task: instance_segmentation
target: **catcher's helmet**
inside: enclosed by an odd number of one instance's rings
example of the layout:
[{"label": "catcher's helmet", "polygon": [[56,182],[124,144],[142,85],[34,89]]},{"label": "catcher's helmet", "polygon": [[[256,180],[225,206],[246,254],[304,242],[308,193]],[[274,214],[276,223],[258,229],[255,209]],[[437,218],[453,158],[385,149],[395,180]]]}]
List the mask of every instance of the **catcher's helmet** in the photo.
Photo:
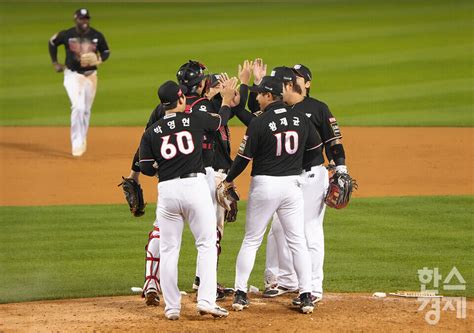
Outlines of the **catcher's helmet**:
[{"label": "catcher's helmet", "polygon": [[181,66],[176,74],[177,80],[180,84],[187,86],[189,88],[196,86],[200,82],[208,76],[204,72],[207,68],[202,64],[197,61],[190,60]]}]

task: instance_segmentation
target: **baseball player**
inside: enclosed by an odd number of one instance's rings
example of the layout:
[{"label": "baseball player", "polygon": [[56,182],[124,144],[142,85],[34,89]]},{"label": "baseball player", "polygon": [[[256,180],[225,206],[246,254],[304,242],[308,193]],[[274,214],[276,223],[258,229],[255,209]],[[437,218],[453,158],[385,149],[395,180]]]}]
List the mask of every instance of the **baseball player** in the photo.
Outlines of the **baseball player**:
[{"label": "baseball player", "polygon": [[317,151],[322,144],[319,137],[306,117],[291,111],[282,102],[282,82],[275,77],[265,76],[259,85],[250,89],[258,92],[257,99],[264,112],[251,121],[240,147],[238,154],[225,180],[224,186],[228,186],[245,168],[251,159],[253,160],[252,177],[247,208],[245,236],[236,263],[235,295],[232,307],[238,312],[249,306],[247,295],[247,282],[253,268],[256,253],[261,243],[271,216],[277,212],[285,231],[285,236],[290,247],[298,277],[299,288],[300,308],[303,313],[311,313],[314,307],[310,299],[311,281],[310,259],[304,235],[302,194],[300,177],[304,150]]},{"label": "baseball player", "polygon": [[[207,75],[204,72],[204,66],[196,61],[190,61],[181,66],[177,74],[177,78],[182,81],[187,88],[185,112],[191,113],[194,110],[216,113],[215,109],[207,98],[199,97],[206,92]],[[146,304],[150,306],[158,306],[160,301],[158,294],[160,290],[160,283],[159,279],[160,273],[160,229],[158,219],[156,218],[152,229],[149,234],[148,242],[145,248],[146,253],[145,268],[145,280],[143,290],[143,294]],[[206,176],[211,192],[215,190],[214,170],[211,165],[213,158],[213,141],[210,139],[217,136],[213,130],[212,133],[206,133],[205,143],[203,143],[202,148],[207,157],[205,160],[206,172]],[[147,129],[157,121],[163,118],[165,114],[164,106],[161,102],[153,111],[150,116],[146,128]],[[140,167],[138,149],[133,160],[131,170],[129,177],[139,182]],[[217,286],[218,301],[225,298],[225,288]],[[220,131],[222,127],[226,128],[227,119],[231,116],[226,113],[221,125]],[[199,286],[199,277],[196,277],[193,287],[197,290]],[[220,252],[220,236],[217,240],[218,255]],[[215,198],[214,193],[211,196],[214,204]],[[199,265],[197,265],[197,272],[196,276],[198,276]],[[219,229],[216,230],[219,236]],[[223,231],[223,222],[221,225]],[[199,256],[197,260],[199,263]]]},{"label": "baseball player", "polygon": [[[211,195],[208,188],[202,156],[203,152],[202,147],[206,133],[218,131],[222,124],[221,115],[205,112],[185,112],[187,107],[186,98],[187,87],[168,81],[160,87],[159,94],[165,113],[164,117],[148,128],[142,138],[140,145],[140,171],[149,176],[158,174],[160,181],[158,187],[157,219],[160,225],[160,259],[161,263],[160,282],[166,305],[165,316],[171,320],[179,319],[181,295],[177,285],[177,268],[184,221],[188,221],[191,231],[195,237],[199,261],[200,282],[197,299],[197,309],[200,314],[210,314],[216,317],[227,317],[228,311],[217,306],[215,288],[217,283],[216,278],[217,254],[215,247],[217,239],[215,229],[216,222]],[[223,100],[220,112],[226,122],[230,114],[230,107],[235,96],[235,86],[228,85],[223,91]],[[153,166],[157,163],[157,169]]]},{"label": "baseball player", "polygon": [[[311,72],[307,67],[299,64],[292,68],[284,67],[277,67],[271,73],[284,81],[283,94],[283,101],[297,112],[306,115],[314,125],[323,141],[327,156],[335,165],[338,172],[347,173],[347,168],[345,164],[345,155],[341,140],[342,136],[336,120],[325,103],[308,96],[311,82]],[[323,278],[324,245],[323,222],[326,205],[324,199],[329,183],[328,172],[324,165],[324,157],[322,152],[309,158],[305,157],[303,167],[303,188],[305,231],[306,239],[312,262],[312,292],[311,299],[313,303],[319,302],[323,296],[323,290],[322,286]],[[282,227],[278,216],[274,218],[268,241],[270,247],[276,246],[277,250],[276,255],[278,262],[279,273],[277,275],[277,283],[263,292],[265,297],[275,297],[297,288],[297,277],[292,265],[292,261]],[[294,298],[293,303],[298,306],[299,300]],[[266,267],[268,277],[271,268]],[[267,256],[273,254],[267,251]],[[272,263],[272,259],[266,261]],[[277,245],[272,244],[274,241]]]},{"label": "baseball player", "polygon": [[[75,27],[61,31],[51,37],[48,43],[49,51],[53,66],[56,72],[64,72],[64,85],[71,103],[71,133],[72,155],[76,157],[82,156],[85,152],[87,147],[87,135],[91,113],[92,106],[96,92],[97,86],[97,67],[109,58],[110,52],[108,45],[102,33],[89,26],[90,14],[88,9],[82,8],[77,10],[74,15]],[[59,45],[65,45],[66,55],[65,65],[58,62],[57,55],[57,50]]]}]

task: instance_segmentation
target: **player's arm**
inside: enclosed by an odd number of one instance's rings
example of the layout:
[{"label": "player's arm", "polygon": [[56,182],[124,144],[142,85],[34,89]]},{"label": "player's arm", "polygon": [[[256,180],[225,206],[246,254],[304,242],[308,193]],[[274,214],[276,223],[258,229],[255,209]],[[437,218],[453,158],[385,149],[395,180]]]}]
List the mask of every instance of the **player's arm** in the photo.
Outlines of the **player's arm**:
[{"label": "player's arm", "polygon": [[110,50],[106,41],[105,37],[101,34],[97,45],[97,50],[99,51],[101,60],[103,62],[107,60],[109,58],[110,54]]},{"label": "player's arm", "polygon": [[[128,178],[132,178],[136,181],[139,182],[140,169],[139,156],[139,148],[141,147],[137,147],[137,149],[133,158],[132,162],[130,176],[129,174]],[[157,121],[162,118],[164,114],[162,105],[161,103],[157,105],[157,106],[152,112],[145,128],[145,131],[153,124]]]},{"label": "player's arm", "polygon": [[332,114],[326,104],[323,104],[322,112],[323,116],[322,128],[322,132],[321,134],[323,142],[325,146],[325,150],[328,160],[332,160],[336,166],[336,170],[345,173],[347,172],[345,152],[342,142],[342,135],[336,119]]},{"label": "player's arm", "polygon": [[143,135],[140,143],[139,154],[139,165],[140,171],[144,174],[148,176],[155,176],[158,170],[154,167],[155,159],[152,152],[151,146],[151,142],[150,131],[146,131]]},{"label": "player's arm", "polygon": [[232,164],[225,181],[226,182],[230,183],[236,178],[244,171],[248,164],[253,158],[255,154],[258,143],[258,135],[257,127],[258,125],[256,121],[253,121],[247,129],[246,134],[242,140],[237,155]]},{"label": "player's arm", "polygon": [[302,119],[305,119],[307,124],[306,127],[308,132],[308,136],[305,145],[305,150],[303,158],[303,166],[305,163],[305,161],[311,161],[315,159],[322,152],[322,148],[323,144],[320,136],[314,124],[306,117],[302,117]]},{"label": "player's arm", "polygon": [[63,42],[65,32],[61,31],[50,38],[48,42],[48,48],[51,60],[54,68],[56,72],[61,72],[64,70],[65,66],[62,64],[58,63],[57,56],[58,45],[64,44],[64,40]]}]

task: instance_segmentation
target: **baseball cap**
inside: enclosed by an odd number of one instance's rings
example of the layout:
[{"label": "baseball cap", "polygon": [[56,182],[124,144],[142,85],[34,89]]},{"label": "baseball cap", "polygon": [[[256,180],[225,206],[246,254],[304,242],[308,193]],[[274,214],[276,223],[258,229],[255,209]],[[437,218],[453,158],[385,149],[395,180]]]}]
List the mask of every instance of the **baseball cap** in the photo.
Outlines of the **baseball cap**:
[{"label": "baseball cap", "polygon": [[220,78],[221,80],[221,75],[219,74],[211,74],[209,77],[209,85],[211,88],[217,86],[219,83]]},{"label": "baseball cap", "polygon": [[294,65],[293,69],[297,75],[304,78],[305,82],[313,80],[312,79],[312,74],[309,68],[301,64],[297,64],[295,65]]},{"label": "baseball cap", "polygon": [[263,76],[262,80],[258,86],[253,86],[249,88],[251,92],[264,93],[270,93],[274,95],[282,96],[283,84],[281,80],[276,77],[272,76]]},{"label": "baseball cap", "polygon": [[270,76],[275,77],[284,82],[294,82],[296,81],[296,77],[295,73],[292,68],[284,66],[279,66],[281,67],[275,67],[272,71],[270,75]]},{"label": "baseball cap", "polygon": [[84,8],[79,8],[81,9],[77,9],[75,12],[74,18],[76,19],[79,18],[86,18],[90,19],[90,14],[88,9]]},{"label": "baseball cap", "polygon": [[172,81],[168,81],[163,84],[162,84],[158,90],[158,95],[163,105],[169,105],[177,101],[182,96],[187,93],[187,88]]}]

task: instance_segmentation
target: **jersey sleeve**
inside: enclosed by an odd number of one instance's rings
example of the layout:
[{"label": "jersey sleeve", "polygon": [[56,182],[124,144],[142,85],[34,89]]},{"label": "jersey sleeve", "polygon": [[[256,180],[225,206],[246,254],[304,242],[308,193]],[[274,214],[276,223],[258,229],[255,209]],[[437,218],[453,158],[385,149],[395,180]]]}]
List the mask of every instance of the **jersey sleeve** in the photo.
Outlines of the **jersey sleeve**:
[{"label": "jersey sleeve", "polygon": [[221,118],[219,114],[204,112],[196,112],[198,113],[193,113],[195,119],[197,120],[198,126],[204,128],[205,131],[217,131],[221,125]]},{"label": "jersey sleeve", "polygon": [[139,154],[139,159],[140,171],[146,175],[151,176],[156,175],[156,170],[153,166],[155,159],[152,151],[151,142],[150,131],[146,131],[143,135],[140,143]]},{"label": "jersey sleeve", "polygon": [[322,103],[322,119],[321,138],[324,144],[334,140],[342,138],[342,135],[336,119],[332,114],[326,104]]},{"label": "jersey sleeve", "polygon": [[97,49],[100,53],[102,61],[106,61],[109,57],[110,55],[110,51],[108,45],[104,36],[102,35],[104,34],[100,34],[100,37],[97,45]]},{"label": "jersey sleeve", "polygon": [[239,147],[239,151],[238,151],[237,155],[248,160],[252,160],[255,155],[258,145],[258,123],[257,118],[250,122],[250,123]]},{"label": "jersey sleeve", "polygon": [[163,117],[165,114],[163,110],[163,106],[160,102],[152,112],[150,115],[149,119],[146,126],[146,130],[148,128]]},{"label": "jersey sleeve", "polygon": [[308,133],[307,139],[305,145],[306,150],[308,151],[312,150],[319,149],[322,147],[322,141],[320,136],[316,128],[312,122],[310,120],[306,119],[307,126],[306,126]]},{"label": "jersey sleeve", "polygon": [[65,35],[65,31],[60,31],[52,36],[49,40],[48,44],[48,48],[51,60],[53,63],[57,62],[57,50],[58,46],[65,43],[64,39]]}]

